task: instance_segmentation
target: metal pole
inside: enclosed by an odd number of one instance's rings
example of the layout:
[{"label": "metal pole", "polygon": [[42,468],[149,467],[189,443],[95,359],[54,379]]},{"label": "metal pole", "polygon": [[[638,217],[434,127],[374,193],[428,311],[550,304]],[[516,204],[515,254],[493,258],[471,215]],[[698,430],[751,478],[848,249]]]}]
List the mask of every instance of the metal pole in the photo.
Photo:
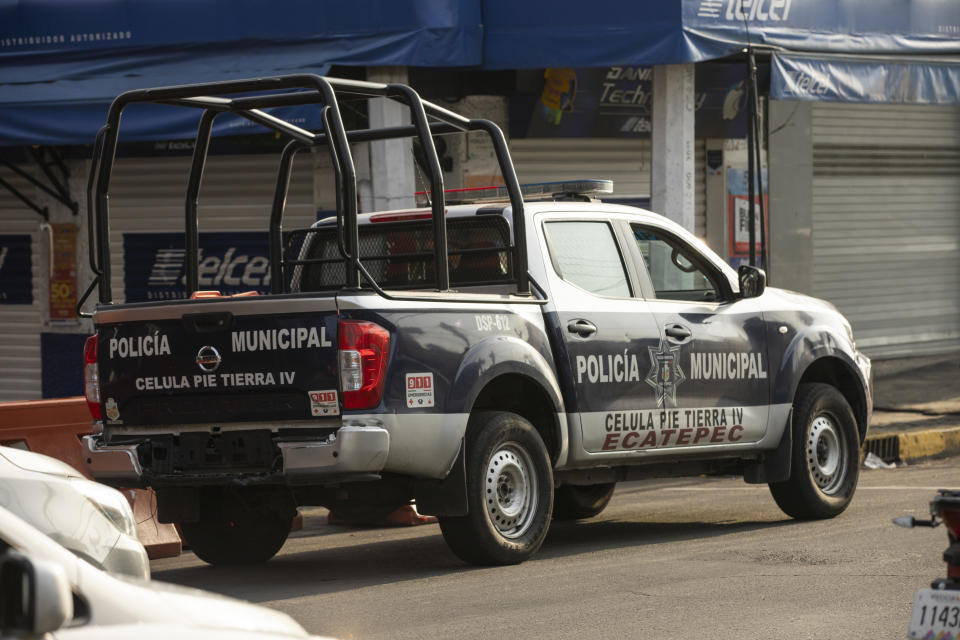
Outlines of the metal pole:
[{"label": "metal pole", "polygon": [[748,206],[749,262],[750,266],[756,266],[755,227],[756,216],[755,205],[755,168],[754,127],[756,115],[754,103],[752,99],[753,85],[752,65],[753,57],[752,51],[748,51],[747,74],[747,93],[748,97],[747,132],[748,162]]},{"label": "metal pole", "polygon": [[185,202],[185,238],[186,260],[186,285],[188,298],[199,289],[198,274],[199,249],[198,230],[198,195],[207,157],[213,122],[218,113],[211,110],[206,110],[201,117],[195,143]]},{"label": "metal pole", "polygon": [[282,221],[292,170],[292,164],[296,154],[304,145],[300,141],[292,140],[284,148],[281,155],[271,213],[269,234],[271,275],[271,293],[277,294],[283,293],[285,280],[282,256]]},{"label": "metal pole", "polygon": [[754,142],[758,179],[757,184],[759,212],[760,216],[760,267],[768,270],[767,257],[767,247],[766,216],[764,198],[763,171],[762,155],[763,143],[763,124],[759,96],[759,88],[757,78],[757,67],[755,58],[752,53],[749,57],[751,72],[751,83],[752,91],[750,97],[754,114],[753,122],[754,132],[753,138]]},{"label": "metal pole", "polygon": [[119,98],[111,105],[105,130],[99,173],[97,177],[96,196],[97,244],[97,261],[101,270],[99,293],[100,304],[110,304],[112,300],[111,267],[109,256],[110,229],[109,222],[109,197],[108,192],[112,168],[116,152],[120,117],[124,104]]},{"label": "metal pole", "polygon": [[313,75],[312,79],[323,98],[324,104],[330,107],[327,120],[331,128],[326,133],[330,142],[334,147],[341,171],[343,188],[342,209],[338,211],[338,217],[343,216],[345,233],[344,237],[347,251],[355,260],[347,260],[345,265],[346,287],[352,289],[359,289],[359,272],[357,266],[359,259],[358,245],[359,245],[357,216],[357,177],[350,147],[340,113],[337,99],[331,83],[325,78]]},{"label": "metal pole", "polygon": [[525,216],[521,190],[506,140],[501,129],[495,124],[488,120],[470,120],[471,130],[481,130],[487,132],[491,137],[508,193],[511,204],[514,247],[514,268],[517,285],[517,291],[519,295],[528,295],[530,291],[528,269],[528,257],[526,241]]},{"label": "metal pole", "polygon": [[444,291],[449,289],[449,274],[445,203],[443,175],[422,101],[417,93],[407,85],[399,84],[389,84],[388,91],[396,93],[406,101],[410,108],[412,118],[430,171],[432,220],[434,240],[434,259],[438,290]]},{"label": "metal pole", "polygon": [[95,218],[95,187],[98,178],[105,134],[108,127],[104,126],[98,131],[94,144],[90,170],[87,183],[87,210],[88,250],[89,264],[95,276],[101,276],[101,270],[97,261],[97,244]]}]

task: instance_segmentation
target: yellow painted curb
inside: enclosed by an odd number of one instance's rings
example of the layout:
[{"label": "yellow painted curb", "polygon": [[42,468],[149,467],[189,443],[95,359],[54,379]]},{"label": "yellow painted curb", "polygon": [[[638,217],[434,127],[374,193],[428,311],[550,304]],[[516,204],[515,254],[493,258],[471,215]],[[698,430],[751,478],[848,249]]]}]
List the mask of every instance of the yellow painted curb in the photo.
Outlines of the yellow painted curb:
[{"label": "yellow painted curb", "polygon": [[960,427],[949,427],[943,429],[892,433],[867,437],[867,441],[897,437],[898,443],[900,460],[908,462],[929,458],[960,453]]}]

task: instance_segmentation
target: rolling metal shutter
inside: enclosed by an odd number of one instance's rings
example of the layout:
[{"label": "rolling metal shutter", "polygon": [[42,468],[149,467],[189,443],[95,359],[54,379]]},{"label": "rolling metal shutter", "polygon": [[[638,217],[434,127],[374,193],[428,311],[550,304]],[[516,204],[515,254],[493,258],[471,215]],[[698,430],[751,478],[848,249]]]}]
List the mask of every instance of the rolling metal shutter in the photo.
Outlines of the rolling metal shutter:
[{"label": "rolling metal shutter", "polygon": [[[41,261],[45,259],[46,251],[41,239],[40,228],[42,218],[24,205],[4,188],[0,187],[0,234],[29,234],[31,239],[32,279],[33,303],[29,305],[0,304],[0,401],[16,401],[40,399],[42,391],[41,343],[42,313],[40,282],[41,272]],[[29,182],[5,170],[3,177],[23,194],[33,197],[35,189]]]},{"label": "rolling metal shutter", "polygon": [[[122,303],[124,288],[123,234],[134,232],[184,232],[184,204],[191,161],[189,156],[179,157],[118,158],[112,175],[110,192],[112,279],[114,299]],[[199,232],[218,231],[267,231],[279,160],[279,153],[266,155],[209,156],[198,198]],[[302,152],[296,156],[284,216],[284,229],[306,227],[316,220],[313,192],[313,161],[310,153]]]},{"label": "rolling metal shutter", "polygon": [[960,347],[960,154],[960,109],[952,107],[828,104],[813,106],[813,294],[833,302],[852,323],[859,347],[873,356],[894,356],[934,352]]},{"label": "rolling metal shutter", "polygon": [[[521,184],[572,179],[609,179],[614,181],[614,197],[619,198],[650,198],[651,144],[649,139],[591,138],[516,138],[511,141],[511,153]],[[705,239],[706,233],[705,142],[699,139],[695,144],[696,190],[695,235]]]}]

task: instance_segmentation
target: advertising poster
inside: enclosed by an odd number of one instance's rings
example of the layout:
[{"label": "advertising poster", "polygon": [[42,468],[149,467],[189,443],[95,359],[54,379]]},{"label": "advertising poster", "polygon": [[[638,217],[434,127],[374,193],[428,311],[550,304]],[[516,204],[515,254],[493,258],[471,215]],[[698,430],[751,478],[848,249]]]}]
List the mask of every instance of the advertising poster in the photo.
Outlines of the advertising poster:
[{"label": "advertising poster", "polygon": [[[199,234],[199,260],[198,264],[199,286],[200,290],[219,290],[224,296],[254,290],[262,294],[268,293],[270,288],[270,275],[268,237],[267,232],[209,232]],[[158,300],[182,299],[186,297],[186,251],[184,247],[184,234],[180,232],[156,233],[123,233],[124,259],[124,290],[126,302]]]},{"label": "advertising poster", "polygon": [[57,223],[51,224],[52,232],[52,270],[50,276],[49,299],[49,316],[52,321],[64,321],[76,319],[77,290],[77,226],[71,223]]},{"label": "advertising poster", "polygon": [[[750,253],[749,237],[750,233],[749,216],[748,173],[746,168],[727,167],[727,184],[729,223],[729,250],[730,262],[734,266],[748,263],[742,258],[748,258]],[[760,198],[756,194],[754,198],[755,206],[755,250],[758,260],[761,253]],[[767,236],[767,246],[769,246],[769,206],[767,194],[767,170],[764,166],[762,173],[764,220]],[[759,193],[759,184],[755,188],[755,194]]]},{"label": "advertising poster", "polygon": [[[599,68],[550,68],[543,71],[542,91],[535,95],[517,96],[511,103],[511,136],[535,138],[554,137],[648,138],[652,133],[653,67],[622,67]],[[744,64],[717,64],[702,69],[698,66],[695,71],[695,125],[697,138],[741,138],[746,136]]]}]

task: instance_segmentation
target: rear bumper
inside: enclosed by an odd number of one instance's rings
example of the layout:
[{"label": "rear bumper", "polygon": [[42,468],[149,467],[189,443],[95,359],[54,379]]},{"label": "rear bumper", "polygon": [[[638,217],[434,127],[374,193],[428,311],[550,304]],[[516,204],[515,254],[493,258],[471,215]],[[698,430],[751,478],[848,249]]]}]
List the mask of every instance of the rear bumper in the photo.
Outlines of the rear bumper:
[{"label": "rear bumper", "polygon": [[344,479],[353,476],[368,476],[379,473],[385,465],[390,447],[389,431],[379,426],[343,426],[323,440],[292,441],[286,440],[275,443],[282,459],[278,469],[232,471],[225,468],[177,470],[159,473],[143,465],[139,449],[149,438],[137,443],[112,445],[105,444],[101,436],[86,436],[82,438],[83,457],[88,471],[96,480],[113,486],[134,487],[171,483],[178,484],[192,480],[204,482],[226,483],[241,477],[258,476],[266,480],[296,484]]}]

